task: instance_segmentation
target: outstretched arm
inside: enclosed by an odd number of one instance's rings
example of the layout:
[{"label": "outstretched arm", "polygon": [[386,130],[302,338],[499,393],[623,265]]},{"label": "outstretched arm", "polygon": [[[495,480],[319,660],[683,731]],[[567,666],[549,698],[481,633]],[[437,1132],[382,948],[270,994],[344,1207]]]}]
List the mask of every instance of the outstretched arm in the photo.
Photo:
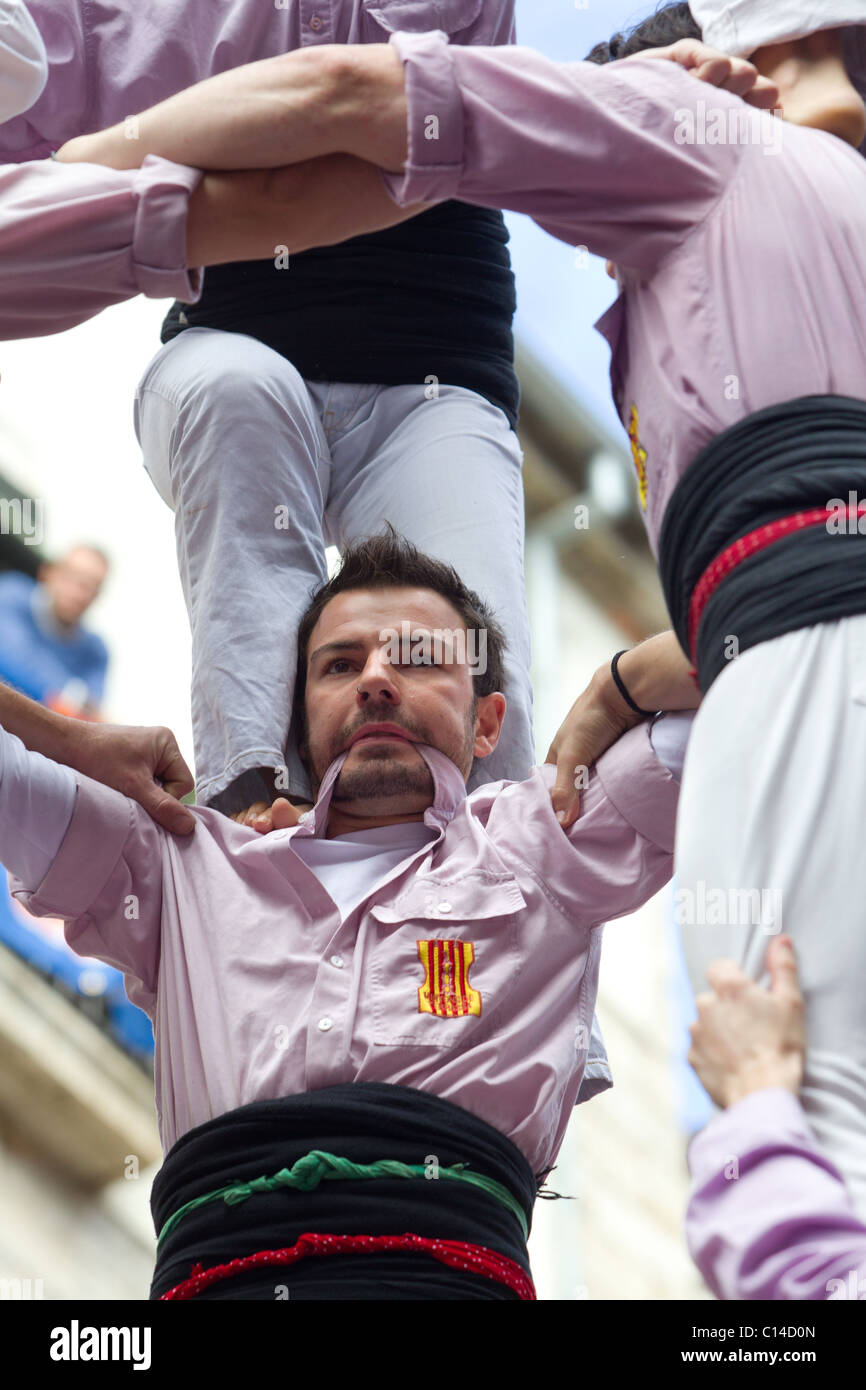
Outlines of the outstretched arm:
[{"label": "outstretched arm", "polygon": [[388,44],[371,45],[324,45],[303,49],[241,67],[201,82],[148,110],[102,132],[70,140],[57,153],[62,162],[95,162],[119,169],[137,168],[149,153],[202,169],[236,170],[274,168],[335,153],[351,153],[394,173],[402,170],[407,154],[407,106],[403,65],[395,47]]},{"label": "outstretched arm", "polygon": [[[589,685],[572,707],[550,746],[545,762],[557,764],[557,775],[552,794],[553,805],[565,829],[570,828],[580,812],[580,770],[588,768],[628,730],[641,723],[646,716],[635,711],[627,702],[613,678],[611,665],[605,664],[595,673]],[[649,639],[624,654],[619,661],[617,673],[624,689],[638,708],[648,713],[696,710],[702,697],[692,677],[690,665],[673,632],[666,632]]]},{"label": "outstretched arm", "polygon": [[734,961],[716,960],[707,973],[712,992],[698,997],[698,1020],[692,1027],[693,1044],[689,1058],[712,1097],[724,1109],[691,1144],[689,1155],[693,1186],[686,1222],[687,1239],[692,1255],[717,1298],[729,1300],[788,1300],[862,1298],[866,1273],[866,1228],[858,1218],[841,1176],[816,1142],[796,1097],[802,1083],[806,1041],[795,953],[790,938],[776,937],[768,946],[769,991],[749,979]]},{"label": "outstretched arm", "polygon": [[338,243],[355,236],[378,231],[410,219],[433,204],[420,203],[401,208],[389,197],[378,168],[350,155],[334,155],[283,168],[207,174],[191,198],[187,227],[187,264],[208,266],[225,262],[272,258],[282,246],[290,253]]},{"label": "outstretched arm", "polygon": [[[194,816],[176,799],[192,790],[193,781],[170,730],[163,728],[132,728],[91,724],[54,713],[6,687],[0,685],[0,753],[5,750],[7,771],[12,768],[17,738],[28,749],[43,756],[34,760],[34,793],[21,800],[24,766],[19,755],[14,758],[17,792],[13,794],[10,781],[4,781],[0,760],[0,786],[6,799],[7,839],[17,845],[28,840],[50,856],[57,848],[71,813],[72,800],[56,843],[42,842],[46,824],[50,830],[56,818],[51,808],[54,794],[62,785],[71,786],[74,800],[74,780],[68,770],[73,769],[133,798],[162,826],[176,833],[189,833],[194,827]],[[13,848],[13,859],[0,857],[0,862],[23,878]],[[23,824],[25,803],[33,816],[32,824]],[[45,791],[40,801],[37,795],[39,786]]]}]

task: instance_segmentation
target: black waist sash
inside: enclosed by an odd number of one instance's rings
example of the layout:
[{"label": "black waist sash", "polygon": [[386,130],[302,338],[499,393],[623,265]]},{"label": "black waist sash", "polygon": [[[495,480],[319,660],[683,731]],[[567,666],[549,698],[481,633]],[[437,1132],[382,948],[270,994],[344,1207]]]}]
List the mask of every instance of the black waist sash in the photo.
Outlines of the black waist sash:
[{"label": "black waist sash", "polygon": [[[538,1184],[526,1159],[504,1135],[471,1113],[429,1093],[391,1084],[353,1083],[243,1106],[187,1132],[169,1151],[151,1189],[151,1208],[156,1234],[184,1203],[232,1183],[275,1174],[315,1149],[367,1165],[386,1158],[417,1166],[435,1158],[441,1168],[461,1163],[505,1186],[530,1219]],[[431,1239],[462,1241],[496,1250],[529,1272],[526,1244],[517,1216],[494,1196],[464,1182],[417,1178],[376,1178],[324,1182],[311,1192],[285,1190],[255,1194],[233,1207],[220,1200],[189,1211],[160,1245],[150,1296],[154,1300],[190,1276],[194,1264],[208,1268],[264,1250],[291,1247],[303,1233],[346,1235],[417,1235]],[[478,1274],[451,1269],[420,1251],[310,1257],[290,1266],[248,1270],[205,1291],[202,1298],[275,1300],[278,1285],[287,1288],[290,1299],[515,1299],[515,1292]]]},{"label": "black waist sash", "polygon": [[163,343],[189,327],[205,327],[252,336],[289,360],[306,380],[417,386],[422,394],[435,383],[472,389],[503,411],[515,429],[521,396],[514,366],[513,318],[517,299],[508,248],[508,232],[500,212],[450,200],[393,228],[291,256],[287,267],[270,260],[240,262],[207,268],[201,299],[194,305],[175,303],[162,326]]},{"label": "black waist sash", "polygon": [[701,689],[706,691],[734,654],[791,631],[866,612],[866,524],[839,520],[852,495],[866,502],[866,400],[829,395],[802,398],[757,412],[721,434],[700,452],[678,483],[667,506],[659,539],[659,570],[673,624],[684,650],[689,653],[689,610],[694,589],[710,563],[737,540],[769,522],[817,507],[827,509],[827,524],[812,525],[779,540],[739,563],[708,599],[701,621],[693,655]]}]

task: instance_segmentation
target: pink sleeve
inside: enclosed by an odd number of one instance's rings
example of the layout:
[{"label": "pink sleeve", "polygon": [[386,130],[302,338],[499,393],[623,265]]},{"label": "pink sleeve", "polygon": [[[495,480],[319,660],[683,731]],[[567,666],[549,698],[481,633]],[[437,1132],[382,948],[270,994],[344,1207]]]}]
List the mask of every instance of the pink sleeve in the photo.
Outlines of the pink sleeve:
[{"label": "pink sleeve", "polygon": [[201,292],[201,272],[186,270],[186,225],[189,197],[202,177],[200,172],[150,156],[140,170],[122,172],[87,164],[66,165],[51,161],[0,167],[0,339],[14,339],[65,331],[106,308],[142,293],[150,297],[195,301]]},{"label": "pink sleeve", "polygon": [[555,237],[645,272],[651,271],[717,205],[742,157],[742,142],[711,144],[698,138],[700,103],[724,114],[734,107],[760,118],[737,98],[701,83],[671,61],[635,59],[604,66],[587,63],[561,64],[521,47],[471,48],[448,44],[442,34],[396,34],[391,38],[405,64],[409,110],[409,158],[402,175],[385,175],[386,188],[397,203],[453,199],[526,213]]},{"label": "pink sleeve", "polygon": [[718,1116],[693,1140],[688,1153],[693,1185],[686,1221],[686,1235],[691,1255],[716,1297],[727,1300],[832,1300],[863,1297],[866,1292],[866,1227],[857,1216],[841,1176],[816,1143],[797,1099],[788,1090],[773,1088],[752,1093]]},{"label": "pink sleeve", "polygon": [[165,834],[136,802],[88,778],[76,775],[78,787],[74,812],[64,838],[48,872],[35,892],[28,892],[19,881],[12,879],[12,892],[33,915],[64,918],[67,943],[78,955],[95,957],[124,972],[131,1001],[151,1013],[156,994],[159,965],[163,867],[162,844]]},{"label": "pink sleeve", "polygon": [[[550,797],[557,770],[551,763],[536,767],[527,781],[509,784],[492,799],[487,829],[499,848],[527,864],[546,892],[575,923],[590,928],[635,911],[659,891],[671,877],[679,784],[653,751],[650,723],[646,722],[624,734],[589,772],[587,787],[581,791],[581,812],[567,835],[556,820]],[[686,742],[689,724],[683,724],[680,737]]]}]

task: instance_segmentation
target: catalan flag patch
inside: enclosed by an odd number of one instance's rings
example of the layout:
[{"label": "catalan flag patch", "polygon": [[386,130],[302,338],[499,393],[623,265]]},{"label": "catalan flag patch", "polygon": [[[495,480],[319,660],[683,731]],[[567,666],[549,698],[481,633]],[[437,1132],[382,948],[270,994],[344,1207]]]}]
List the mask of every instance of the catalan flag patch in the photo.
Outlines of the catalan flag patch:
[{"label": "catalan flag patch", "polygon": [[482,1014],[481,994],[470,986],[468,977],[474,958],[474,943],[455,940],[418,940],[418,954],[425,971],[425,982],[418,988],[419,1012],[432,1014],[445,1018],[455,1018]]},{"label": "catalan flag patch", "polygon": [[631,445],[635,467],[637,471],[641,506],[645,511],[647,502],[647,475],[646,471],[647,453],[641,444],[639,430],[639,418],[637,408],[634,404],[632,408],[628,433]]}]

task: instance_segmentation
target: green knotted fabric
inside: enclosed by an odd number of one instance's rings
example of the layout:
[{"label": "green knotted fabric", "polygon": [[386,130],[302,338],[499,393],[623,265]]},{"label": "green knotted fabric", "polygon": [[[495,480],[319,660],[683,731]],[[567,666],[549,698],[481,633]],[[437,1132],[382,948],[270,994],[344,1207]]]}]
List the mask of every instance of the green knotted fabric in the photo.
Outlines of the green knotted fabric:
[{"label": "green knotted fabric", "polygon": [[231,1184],[191,1200],[178,1209],[165,1223],[158,1236],[158,1248],[189,1211],[221,1199],[228,1205],[236,1205],[257,1194],[273,1192],[283,1188],[299,1191],[313,1191],[322,1181],[385,1178],[431,1178],[435,1172],[435,1180],[462,1181],[478,1187],[497,1199],[518,1219],[525,1239],[528,1235],[528,1222],[522,1207],[505,1187],[494,1180],[468,1170],[465,1164],[431,1170],[425,1165],[409,1165],[393,1160],[383,1160],[364,1165],[321,1151],[312,1151],[271,1177],[260,1177],[245,1183]]}]

